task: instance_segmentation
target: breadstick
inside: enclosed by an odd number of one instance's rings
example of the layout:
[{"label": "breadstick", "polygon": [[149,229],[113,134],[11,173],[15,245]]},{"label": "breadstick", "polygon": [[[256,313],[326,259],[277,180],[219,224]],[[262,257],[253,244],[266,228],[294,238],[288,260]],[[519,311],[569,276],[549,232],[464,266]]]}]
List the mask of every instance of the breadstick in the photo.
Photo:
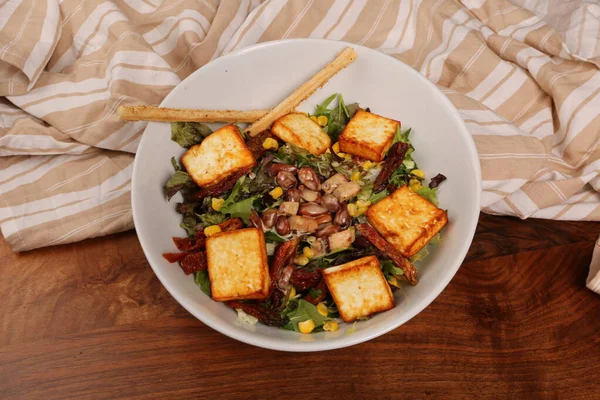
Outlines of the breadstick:
[{"label": "breadstick", "polygon": [[246,122],[250,123],[255,121],[267,114],[269,110],[251,110],[247,111],[231,110],[213,110],[168,108],[138,105],[139,106],[120,106],[117,110],[117,114],[121,120],[135,121],[144,120],[148,121],[171,122]]},{"label": "breadstick", "polygon": [[357,54],[353,48],[347,47],[331,62],[324,67],[324,68],[303,84],[279,104],[258,120],[253,123],[244,131],[253,137],[264,130],[269,128],[277,119],[290,112],[322,86],[339,71],[351,63],[356,59]]}]

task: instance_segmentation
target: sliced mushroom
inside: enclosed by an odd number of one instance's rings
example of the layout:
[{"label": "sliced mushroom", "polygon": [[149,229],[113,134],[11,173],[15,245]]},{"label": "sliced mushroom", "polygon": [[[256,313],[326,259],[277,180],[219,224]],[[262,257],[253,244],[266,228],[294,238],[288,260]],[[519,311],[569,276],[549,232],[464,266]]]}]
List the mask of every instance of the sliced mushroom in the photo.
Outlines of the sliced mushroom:
[{"label": "sliced mushroom", "polygon": [[349,248],[353,243],[355,238],[355,234],[354,229],[348,229],[343,231],[331,234],[327,239],[329,244],[330,252],[338,249],[342,249]]},{"label": "sliced mushroom", "polygon": [[319,257],[328,253],[329,251],[329,246],[328,242],[326,238],[318,238],[318,239],[314,241],[311,245],[311,250],[313,251],[314,255],[313,257]]},{"label": "sliced mushroom", "polygon": [[318,227],[318,222],[314,219],[309,217],[301,216],[296,215],[289,218],[289,225],[290,229],[300,232],[311,233],[316,231]]},{"label": "sliced mushroom", "polygon": [[295,215],[297,214],[299,209],[300,203],[291,201],[285,201],[280,204],[279,208],[279,212],[283,214],[291,215]]},{"label": "sliced mushroom", "polygon": [[348,182],[347,178],[342,174],[340,173],[336,173],[325,181],[321,186],[322,190],[326,193],[330,194],[341,184]]},{"label": "sliced mushroom", "polygon": [[346,182],[341,184],[333,191],[333,195],[341,202],[347,201],[355,196],[360,192],[361,188],[356,182]]}]

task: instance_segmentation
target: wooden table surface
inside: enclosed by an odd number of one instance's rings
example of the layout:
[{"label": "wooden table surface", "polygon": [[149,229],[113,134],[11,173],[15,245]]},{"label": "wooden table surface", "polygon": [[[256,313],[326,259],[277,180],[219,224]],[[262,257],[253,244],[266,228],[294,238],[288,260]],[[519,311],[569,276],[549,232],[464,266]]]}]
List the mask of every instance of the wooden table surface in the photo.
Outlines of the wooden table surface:
[{"label": "wooden table surface", "polygon": [[465,398],[600,399],[600,297],[584,287],[594,243],[600,233],[600,223],[561,222],[538,220],[519,221],[514,218],[482,216],[466,261],[443,293],[426,309],[403,326],[377,339],[349,348],[320,353],[296,354],[265,350],[234,341],[200,323],[179,306],[158,281],[144,257],[134,232],[16,255],[0,240],[0,398],[62,399],[155,398],[298,398],[345,399],[402,398],[461,399]]}]

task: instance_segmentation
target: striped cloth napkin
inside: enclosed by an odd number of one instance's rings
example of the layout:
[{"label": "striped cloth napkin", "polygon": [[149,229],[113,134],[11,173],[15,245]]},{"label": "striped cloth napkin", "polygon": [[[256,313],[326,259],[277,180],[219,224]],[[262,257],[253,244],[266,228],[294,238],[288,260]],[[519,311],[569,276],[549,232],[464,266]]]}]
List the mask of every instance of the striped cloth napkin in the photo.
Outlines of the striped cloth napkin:
[{"label": "striped cloth napkin", "polygon": [[130,194],[132,162],[145,122],[126,123],[118,120],[114,109],[123,104],[159,104],[170,90],[196,69],[219,56],[259,42],[296,37],[329,38],[373,47],[410,65],[438,85],[459,110],[476,142],[483,174],[483,213],[566,220],[600,220],[600,114],[600,7],[597,0],[359,0],[221,0],[85,0],[10,0],[0,3],[0,97],[0,150],[0,226],[4,237],[16,252],[132,229]]}]

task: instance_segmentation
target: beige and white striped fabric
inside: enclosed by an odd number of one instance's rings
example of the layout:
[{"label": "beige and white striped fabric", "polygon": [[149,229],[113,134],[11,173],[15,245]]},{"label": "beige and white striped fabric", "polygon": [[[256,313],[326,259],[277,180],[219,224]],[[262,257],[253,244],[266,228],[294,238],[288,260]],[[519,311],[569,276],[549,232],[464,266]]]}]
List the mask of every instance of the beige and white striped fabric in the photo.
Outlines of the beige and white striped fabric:
[{"label": "beige and white striped fabric", "polygon": [[437,84],[457,107],[473,135],[479,152],[483,175],[483,212],[495,214],[570,220],[600,220],[600,6],[596,0],[375,0],[144,0],[6,0],[0,4],[0,97],[0,205],[0,224],[3,235],[16,252],[131,229],[130,188],[132,160],[145,124],[120,122],[114,113],[119,104],[158,104],[171,89],[192,72],[216,57],[258,42],[295,37],[328,38],[366,45],[405,61]]}]

